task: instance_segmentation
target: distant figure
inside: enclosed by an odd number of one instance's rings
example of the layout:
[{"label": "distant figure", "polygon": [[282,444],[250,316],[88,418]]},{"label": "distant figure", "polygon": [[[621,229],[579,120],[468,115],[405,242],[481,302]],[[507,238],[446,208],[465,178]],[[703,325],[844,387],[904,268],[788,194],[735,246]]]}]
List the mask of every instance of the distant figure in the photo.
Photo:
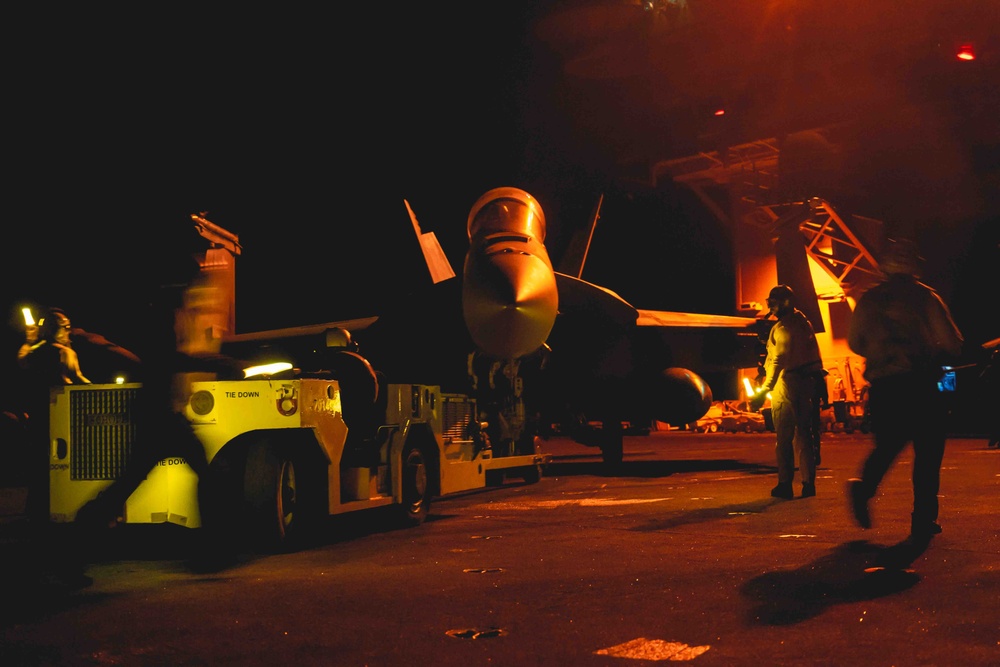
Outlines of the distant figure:
[{"label": "distant figure", "polygon": [[854,517],[863,529],[871,526],[868,502],[874,496],[883,477],[908,442],[912,442],[914,454],[912,475],[914,500],[911,521],[911,539],[925,541],[942,530],[938,523],[940,471],[945,447],[947,406],[937,386],[945,365],[953,363],[962,353],[963,339],[946,304],[934,290],[918,280],[920,260],[915,244],[908,240],[890,241],[880,267],[886,278],[860,297],[850,322],[848,341],[851,350],[867,359],[864,377],[869,384],[868,402],[875,445],[863,464],[860,478],[848,481],[848,492]]},{"label": "distant figure", "polygon": [[72,347],[70,338],[71,320],[61,308],[49,308],[34,330],[28,325],[25,342],[18,351],[18,364],[25,372],[27,391],[26,409],[28,414],[27,439],[29,451],[26,457],[28,486],[27,513],[30,521],[40,526],[49,521],[49,417],[51,389],[62,385],[91,384],[81,371],[78,356]]},{"label": "distant figure", "polygon": [[[989,355],[982,363],[979,378],[984,389],[984,395],[990,406],[1000,404],[1000,337],[982,344],[981,349]],[[1000,414],[993,412],[989,417],[988,447],[992,449],[1000,448]]]},{"label": "distant figure", "polygon": [[202,326],[222,305],[202,266],[208,245],[190,221],[169,220],[159,232],[155,254],[147,266],[149,281],[146,302],[135,309],[143,318],[142,337],[136,351],[141,362],[141,391],[136,401],[135,420],[137,437],[124,473],[95,499],[83,506],[77,514],[77,524],[91,528],[107,527],[118,516],[126,502],[157,462],[169,456],[183,457],[199,477],[198,494],[204,533],[211,539],[210,548],[215,552],[202,554],[207,557],[223,556],[231,548],[221,536],[220,471],[210,468],[204,449],[184,413],[192,380],[214,377],[233,379],[242,376],[242,366],[232,359],[219,354],[220,341]]},{"label": "distant figure", "polygon": [[42,379],[47,386],[57,386],[61,384],[90,384],[90,380],[85,377],[81,370],[78,355],[72,347],[70,334],[72,329],[71,321],[61,308],[50,308],[46,314],[40,319],[37,327],[26,326],[26,341],[18,351],[18,362],[20,366]]},{"label": "distant figure", "polygon": [[825,382],[823,364],[813,328],[806,316],[793,306],[794,294],[790,287],[778,284],[771,290],[767,299],[769,310],[777,319],[768,336],[766,358],[764,364],[765,377],[755,397],[753,408],[758,410],[766,394],[771,391],[772,419],[776,434],[776,456],[778,472],[778,484],[770,491],[773,497],[791,500],[794,496],[792,485],[795,472],[795,459],[798,458],[803,497],[815,496],[816,444],[814,440],[818,433],[815,422],[815,404],[820,394],[816,384]]}]

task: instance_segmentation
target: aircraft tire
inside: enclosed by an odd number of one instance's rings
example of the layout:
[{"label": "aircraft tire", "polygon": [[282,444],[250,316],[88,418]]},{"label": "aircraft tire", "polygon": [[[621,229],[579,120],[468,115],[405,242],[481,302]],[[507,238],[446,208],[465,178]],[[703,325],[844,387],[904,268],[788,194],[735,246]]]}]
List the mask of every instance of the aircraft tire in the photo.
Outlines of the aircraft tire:
[{"label": "aircraft tire", "polygon": [[485,483],[487,487],[495,488],[503,485],[505,481],[505,475],[503,471],[486,471],[485,476]]},{"label": "aircraft tire", "polygon": [[542,468],[540,464],[530,466],[526,466],[523,470],[522,478],[526,484],[534,484],[539,482],[542,476]]},{"label": "aircraft tire", "polygon": [[602,458],[605,465],[611,467],[616,467],[621,465],[623,461],[623,444],[622,437],[620,434],[616,437],[607,437],[601,445]]}]

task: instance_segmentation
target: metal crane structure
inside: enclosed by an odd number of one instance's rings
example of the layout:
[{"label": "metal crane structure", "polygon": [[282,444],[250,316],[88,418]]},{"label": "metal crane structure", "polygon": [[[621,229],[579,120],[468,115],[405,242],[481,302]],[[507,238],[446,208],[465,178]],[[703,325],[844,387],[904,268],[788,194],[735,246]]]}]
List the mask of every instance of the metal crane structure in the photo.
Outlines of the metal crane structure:
[{"label": "metal crane structure", "polygon": [[863,389],[861,375],[863,360],[852,353],[846,344],[846,330],[855,299],[879,277],[877,251],[883,223],[873,218],[839,212],[830,200],[782,184],[783,179],[795,184],[795,175],[786,168],[779,169],[781,150],[778,138],[767,138],[723,149],[655,163],[648,174],[652,185],[665,178],[688,187],[731,233],[737,277],[737,311],[743,315],[763,315],[762,297],[777,282],[791,285],[799,297],[798,304],[813,324],[830,374],[831,398],[844,397],[849,403],[859,399]]}]

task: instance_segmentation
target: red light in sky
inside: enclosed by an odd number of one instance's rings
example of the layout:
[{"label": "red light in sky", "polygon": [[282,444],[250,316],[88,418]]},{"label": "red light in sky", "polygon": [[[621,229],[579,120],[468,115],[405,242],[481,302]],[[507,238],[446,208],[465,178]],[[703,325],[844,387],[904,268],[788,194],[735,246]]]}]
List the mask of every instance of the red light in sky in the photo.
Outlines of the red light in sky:
[{"label": "red light in sky", "polygon": [[971,61],[975,59],[975,54],[972,45],[967,44],[961,46],[956,55],[958,59],[967,61]]},{"label": "red light in sky", "polygon": [[715,116],[721,116],[725,115],[725,110],[723,109],[717,109],[714,113]]}]

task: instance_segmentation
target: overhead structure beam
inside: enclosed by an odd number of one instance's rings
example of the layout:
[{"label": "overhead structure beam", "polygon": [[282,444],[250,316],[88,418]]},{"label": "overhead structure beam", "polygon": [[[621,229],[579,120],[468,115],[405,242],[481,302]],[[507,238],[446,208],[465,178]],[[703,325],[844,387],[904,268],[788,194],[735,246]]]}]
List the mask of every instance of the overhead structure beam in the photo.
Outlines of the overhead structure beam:
[{"label": "overhead structure beam", "polygon": [[[806,242],[806,254],[839,285],[845,294],[852,295],[856,290],[866,288],[880,276],[877,261],[861,238],[837,212],[829,202],[817,197],[803,202],[760,206],[774,222],[770,229],[771,237],[776,237],[789,221],[794,221]],[[860,221],[865,220],[878,224],[875,220],[856,218]]]},{"label": "overhead structure beam", "polygon": [[[735,207],[737,222],[750,224],[776,239],[779,231],[794,223],[804,238],[806,254],[839,285],[844,295],[852,295],[865,289],[879,277],[878,264],[865,239],[856,227],[876,229],[882,222],[854,214],[845,220],[827,200],[817,197],[802,201],[775,201],[778,190],[778,167],[780,152],[777,139],[772,137],[730,147],[722,150],[657,162],[650,168],[650,183],[655,186],[658,180],[666,176],[689,187],[715,216],[726,225],[734,225],[734,215],[729,213],[733,200],[739,203]],[[725,185],[729,204],[712,197],[712,187]]]}]

